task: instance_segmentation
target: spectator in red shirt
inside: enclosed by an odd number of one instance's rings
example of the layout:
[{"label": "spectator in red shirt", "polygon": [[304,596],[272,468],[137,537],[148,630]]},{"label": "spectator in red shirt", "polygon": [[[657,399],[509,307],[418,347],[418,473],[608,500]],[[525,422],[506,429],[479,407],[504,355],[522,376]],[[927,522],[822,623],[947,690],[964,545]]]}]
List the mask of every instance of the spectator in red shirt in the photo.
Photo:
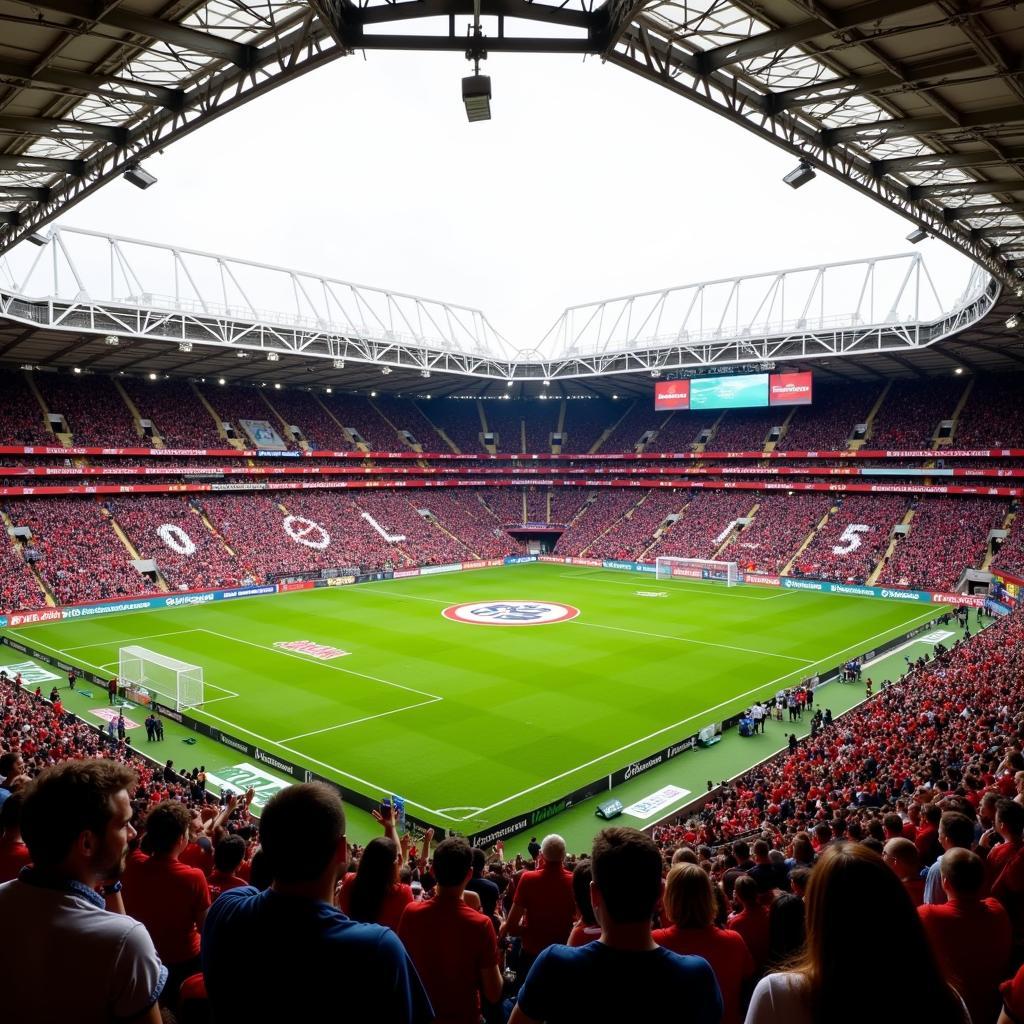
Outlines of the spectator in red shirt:
[{"label": "spectator in red shirt", "polygon": [[208,877],[211,901],[217,898],[222,892],[249,884],[235,873],[239,871],[245,857],[246,843],[240,836],[232,835],[222,839],[214,849],[214,869]]},{"label": "spectator in red shirt", "polygon": [[399,882],[401,854],[399,846],[392,838],[385,836],[372,839],[363,852],[356,871],[346,874],[338,895],[339,908],[348,916],[357,921],[380,924],[396,931],[406,905],[414,901],[411,886]]},{"label": "spectator in red shirt", "polygon": [[918,912],[933,950],[947,980],[961,994],[974,1022],[994,1021],[999,1009],[998,984],[1006,975],[1011,949],[1010,921],[1004,909],[995,899],[980,899],[984,883],[984,864],[977,855],[965,849],[955,848],[946,852],[940,860],[941,880],[947,899],[945,904],[919,907]]},{"label": "spectator in red shirt", "polygon": [[144,860],[130,862],[124,877],[123,891],[126,910],[146,926],[161,958],[169,969],[168,983],[164,990],[167,1003],[173,1007],[182,981],[199,969],[200,934],[211,900],[207,879],[201,870],[182,864],[178,858],[187,845],[191,815],[185,804],[174,800],[158,803],[146,817],[142,849],[150,855]]},{"label": "spectator in red shirt", "polygon": [[922,866],[929,867],[942,853],[938,835],[939,825],[942,811],[936,803],[927,803],[921,809],[921,825],[914,840]]},{"label": "spectator in red shirt", "polygon": [[671,923],[670,927],[654,930],[653,937],[655,942],[677,953],[702,957],[710,964],[718,982],[724,1005],[722,1024],[741,1024],[745,1005],[755,973],[755,965],[744,939],[734,930],[717,928],[713,922],[715,906],[711,879],[702,868],[694,864],[678,864],[669,871],[663,902],[664,915]]},{"label": "spectator in red shirt", "polygon": [[17,877],[20,869],[30,863],[31,857],[27,846],[22,840],[20,829],[20,816],[23,793],[18,791],[11,794],[0,806],[0,883],[12,880]]},{"label": "spectator in red shirt", "polygon": [[500,998],[503,984],[494,929],[489,918],[468,906],[463,899],[464,888],[473,873],[472,850],[463,838],[443,840],[436,848],[433,859],[433,873],[437,882],[437,893],[433,900],[406,905],[397,933],[406,947],[425,987],[436,1015],[436,1024],[480,1024],[480,993],[492,1005]]},{"label": "spectator in red shirt", "polygon": [[741,909],[728,917],[728,928],[738,933],[743,939],[753,959],[755,967],[759,974],[767,963],[770,947],[770,931],[769,908],[760,902],[758,883],[748,875],[742,875],[736,880],[734,895]]},{"label": "spectator in red shirt", "polygon": [[578,947],[600,939],[602,929],[596,918],[590,896],[590,888],[592,880],[591,859],[585,858],[577,862],[572,875],[573,890],[579,917],[573,928],[568,941],[569,947]]},{"label": "spectator in red shirt", "polygon": [[910,896],[915,907],[921,906],[924,898],[924,881],[921,877],[921,868],[916,845],[907,839],[898,838],[889,840],[885,845],[882,854],[883,859],[898,877]]},{"label": "spectator in red shirt", "polygon": [[564,866],[566,850],[564,840],[559,835],[549,835],[542,841],[539,869],[524,872],[520,879],[506,922],[501,935],[521,936],[523,954],[518,967],[520,977],[524,977],[535,958],[550,945],[567,943],[576,915],[576,906],[572,885],[572,875]]}]

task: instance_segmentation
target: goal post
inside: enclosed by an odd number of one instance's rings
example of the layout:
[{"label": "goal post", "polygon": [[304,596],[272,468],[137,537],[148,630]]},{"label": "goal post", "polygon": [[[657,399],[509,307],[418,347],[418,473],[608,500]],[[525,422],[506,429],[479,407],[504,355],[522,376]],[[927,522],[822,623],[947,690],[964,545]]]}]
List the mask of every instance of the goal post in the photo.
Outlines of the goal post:
[{"label": "goal post", "polygon": [[202,667],[172,658],[138,646],[126,646],[119,649],[119,680],[121,684],[145,690],[160,697],[177,710],[201,705],[204,700],[204,677]]},{"label": "goal post", "polygon": [[730,587],[737,585],[740,581],[737,562],[667,556],[659,556],[656,560],[656,579],[667,580],[678,577],[682,577],[721,582]]}]

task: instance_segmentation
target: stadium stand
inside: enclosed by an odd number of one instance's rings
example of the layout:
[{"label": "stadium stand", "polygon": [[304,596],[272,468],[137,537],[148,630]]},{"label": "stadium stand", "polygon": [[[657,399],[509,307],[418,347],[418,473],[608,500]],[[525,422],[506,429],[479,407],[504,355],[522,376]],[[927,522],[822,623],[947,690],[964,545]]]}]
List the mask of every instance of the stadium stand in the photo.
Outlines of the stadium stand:
[{"label": "stadium stand", "polygon": [[909,534],[897,543],[879,578],[879,582],[902,586],[927,586],[942,590],[951,590],[957,583],[964,568],[979,567],[985,553],[989,531],[1002,523],[1007,511],[1006,502],[985,498],[923,498],[917,503]]},{"label": "stadium stand", "polygon": [[567,528],[560,536],[554,548],[554,553],[558,555],[583,555],[605,530],[612,528],[625,513],[645,496],[644,492],[628,491],[606,491],[597,495],[569,524]]},{"label": "stadium stand", "polygon": [[298,427],[311,449],[348,451],[354,448],[339,424],[325,409],[315,394],[294,389],[286,389],[271,396],[272,405],[288,425]]},{"label": "stadium stand", "polygon": [[434,489],[410,500],[414,506],[428,509],[445,529],[459,539],[472,554],[481,558],[499,558],[509,554],[522,552],[522,547],[501,528],[501,523],[483,503],[480,492],[466,490]]},{"label": "stadium stand", "polygon": [[125,377],[121,383],[143,419],[150,419],[168,448],[227,448],[227,443],[218,431],[214,418],[187,383],[174,380],[163,380],[152,382]]},{"label": "stadium stand", "polygon": [[552,449],[550,438],[557,428],[562,405],[560,401],[539,400],[520,404],[524,406],[523,413],[526,442],[525,451],[531,453],[550,453]]},{"label": "stadium stand", "polygon": [[432,424],[441,429],[461,453],[477,453],[483,450],[480,440],[482,429],[477,401],[457,399],[441,399],[419,404],[420,410]]},{"label": "stadium stand", "polygon": [[717,413],[676,412],[665,421],[654,439],[645,446],[645,451],[656,452],[689,451],[696,441],[701,431],[712,426],[718,417]]},{"label": "stadium stand", "polygon": [[583,507],[589,497],[582,489],[554,488],[551,494],[551,501],[550,522],[554,524],[569,524]]},{"label": "stadium stand", "polygon": [[1024,575],[1024,517],[1021,513],[1019,502],[1015,517],[1008,534],[993,561],[992,566],[994,570],[1002,569],[1017,575]]},{"label": "stadium stand", "polygon": [[655,547],[648,552],[649,560],[659,556],[670,556],[696,558],[712,558],[727,540],[730,529],[734,527],[737,520],[748,515],[756,500],[754,494],[724,491],[698,491],[693,493],[681,516],[662,536]]},{"label": "stadium stand", "polygon": [[106,503],[114,519],[120,525],[143,559],[154,558],[160,572],[172,589],[208,589],[239,584],[239,562],[227,550],[221,540],[213,535],[186,497],[155,496],[125,497]]},{"label": "stadium stand", "polygon": [[620,404],[614,400],[591,398],[593,399],[566,399],[565,404],[565,418],[563,429],[566,439],[561,449],[563,453],[587,453],[600,438],[605,429],[615,422],[617,412],[621,414]]},{"label": "stadium stand", "polygon": [[546,523],[548,519],[547,514],[548,488],[527,487],[526,492],[527,506],[526,521],[533,523]]},{"label": "stadium stand", "polygon": [[617,404],[613,411],[621,417],[607,438],[602,442],[599,451],[603,453],[626,452],[634,451],[642,436],[648,431],[660,430],[667,420],[669,415],[662,413],[655,413],[648,400],[638,399],[626,410],[622,410]]},{"label": "stadium stand", "polygon": [[953,447],[967,449],[983,448],[1024,447],[1024,424],[1020,415],[1021,388],[1019,379],[1011,378],[984,378],[977,380],[959,417],[953,437]]},{"label": "stadium stand", "polygon": [[30,547],[34,558],[35,548],[30,545],[22,546],[7,542],[0,547],[0,612],[7,612],[18,609],[29,609],[39,607],[44,603],[44,596],[26,560],[26,555]]},{"label": "stadium stand", "polygon": [[31,529],[33,545],[39,556],[36,567],[58,603],[72,604],[155,590],[128,562],[128,552],[113,530],[109,517],[105,515],[100,504],[93,498],[45,498],[47,499],[12,501],[8,506],[8,515],[14,526],[27,526]]},{"label": "stadium stand", "polygon": [[524,451],[522,439],[522,425],[525,402],[506,400],[481,401],[487,424],[488,431],[497,435],[498,441],[496,451],[504,453],[520,453]]},{"label": "stadium stand", "polygon": [[415,401],[399,399],[388,396],[379,395],[372,400],[385,418],[399,431],[407,431],[425,452],[447,452],[449,449],[427,417],[422,412]]},{"label": "stadium stand", "polygon": [[40,406],[21,374],[3,373],[0,377],[0,435],[7,443],[27,445],[52,445],[57,443],[57,438],[46,428]]},{"label": "stadium stand", "polygon": [[372,451],[385,451],[402,450],[406,448],[389,422],[379,413],[372,400],[363,396],[334,394],[330,396],[324,395],[321,400],[335,418],[342,426],[355,429]]},{"label": "stadium stand", "polygon": [[841,385],[818,385],[812,406],[798,408],[778,445],[779,450],[789,451],[845,450],[856,425],[865,422],[880,392],[880,386],[848,383]]},{"label": "stadium stand", "polygon": [[63,415],[77,445],[97,445],[138,446],[140,441],[131,412],[111,380],[101,376],[90,376],[86,378],[56,374],[35,374],[35,380],[50,413]]},{"label": "stadium stand", "polygon": [[893,450],[930,448],[933,437],[941,421],[951,418],[966,387],[964,381],[949,378],[917,381],[894,381],[872,424],[868,447]]},{"label": "stadium stand", "polygon": [[254,447],[253,442],[242,426],[241,420],[249,420],[257,423],[266,422],[276,431],[289,450],[295,450],[299,445],[292,439],[285,436],[284,426],[264,399],[261,389],[253,388],[227,387],[212,388],[208,385],[196,386],[216,413],[221,421],[230,423],[246,447]]},{"label": "stadium stand", "polygon": [[668,516],[679,512],[686,499],[679,492],[667,492],[649,491],[642,502],[629,514],[616,522],[588,549],[588,555],[595,558],[630,559],[639,559],[654,542],[654,533]]},{"label": "stadium stand", "polygon": [[757,511],[751,523],[737,534],[717,555],[720,560],[736,561],[739,566],[775,574],[782,571],[812,528],[824,515],[830,505],[830,497],[819,494],[796,494],[790,495],[771,493],[759,498]]},{"label": "stadium stand", "polygon": [[523,487],[496,487],[487,489],[482,493],[483,500],[487,507],[502,524],[522,524],[525,520],[525,516],[523,500]]},{"label": "stadium stand", "polygon": [[743,411],[730,410],[723,415],[705,449],[712,452],[745,451],[759,451],[763,449],[771,428],[782,425],[791,411],[783,409],[767,409],[765,410]]},{"label": "stadium stand", "polygon": [[799,574],[829,580],[865,584],[887,547],[893,527],[901,521],[907,509],[907,500],[901,495],[847,495],[840,498],[826,525],[817,532],[794,566]]}]

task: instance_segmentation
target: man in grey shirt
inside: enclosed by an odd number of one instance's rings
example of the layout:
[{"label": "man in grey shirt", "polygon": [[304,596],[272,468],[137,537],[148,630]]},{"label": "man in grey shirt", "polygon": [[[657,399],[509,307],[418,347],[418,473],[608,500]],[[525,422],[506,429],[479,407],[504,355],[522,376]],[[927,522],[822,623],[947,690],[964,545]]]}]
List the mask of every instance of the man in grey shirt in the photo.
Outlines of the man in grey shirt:
[{"label": "man in grey shirt", "polygon": [[161,1024],[157,1001],[168,975],[144,926],[123,913],[118,879],[124,869],[129,840],[135,836],[129,792],[138,783],[134,771],[116,762],[100,759],[64,762],[46,770],[24,790],[21,829],[33,861],[16,879],[0,886],[0,916],[17,940],[8,942],[0,964],[0,989],[4,994],[4,1017],[13,1021],[120,1021],[126,1024]]}]

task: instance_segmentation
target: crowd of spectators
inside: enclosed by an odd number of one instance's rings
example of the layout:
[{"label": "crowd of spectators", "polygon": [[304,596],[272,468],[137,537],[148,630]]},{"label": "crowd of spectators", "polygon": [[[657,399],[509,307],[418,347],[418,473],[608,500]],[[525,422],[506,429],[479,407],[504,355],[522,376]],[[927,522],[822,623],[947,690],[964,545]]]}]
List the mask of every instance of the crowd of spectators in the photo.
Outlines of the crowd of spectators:
[{"label": "crowd of spectators", "polygon": [[420,403],[420,410],[430,422],[440,428],[461,453],[479,453],[484,450],[480,440],[483,429],[480,417],[479,404],[476,400],[446,398]]},{"label": "crowd of spectators", "polygon": [[487,488],[483,490],[483,499],[489,509],[502,524],[519,525],[526,521],[526,513],[524,501],[524,488],[516,487],[499,487]]},{"label": "crowd of spectators", "polygon": [[173,380],[162,380],[153,382],[127,377],[122,379],[122,385],[143,418],[150,420],[168,448],[224,449],[229,446],[218,430],[216,422],[210,412],[197,396],[188,382]]},{"label": "crowd of spectators", "polygon": [[744,411],[730,410],[726,412],[704,450],[711,452],[749,451],[761,451],[764,447],[771,429],[782,425],[789,414],[789,409],[770,408]]},{"label": "crowd of spectators", "polygon": [[551,488],[541,487],[526,487],[526,522],[537,523],[546,523],[548,519],[548,498]]},{"label": "crowd of spectators", "polygon": [[944,498],[930,497],[921,499],[916,503],[909,534],[898,541],[879,578],[880,582],[902,586],[926,586],[942,590],[950,590],[956,585],[964,569],[979,566],[986,552],[989,531],[1003,524],[1007,511],[1006,501],[988,498]]},{"label": "crowd of spectators", "polygon": [[266,447],[266,445],[256,445],[243,426],[241,420],[267,422],[277,433],[288,450],[294,450],[299,447],[297,442],[287,434],[285,427],[265,399],[263,390],[255,387],[211,387],[207,385],[197,386],[217,414],[219,420],[230,424],[245,447]]},{"label": "crowd of spectators", "polygon": [[610,422],[615,422],[616,414],[621,417],[610,434],[600,447],[600,453],[633,452],[646,432],[660,430],[671,414],[655,412],[652,402],[646,399],[635,399],[627,409],[623,409],[621,403],[614,403]]},{"label": "crowd of spectators", "polygon": [[321,399],[334,417],[345,427],[355,429],[371,451],[386,451],[407,450],[394,428],[381,414],[375,406],[374,401],[364,396],[343,394],[324,395]]},{"label": "crowd of spectators", "polygon": [[611,527],[631,508],[644,497],[644,493],[626,489],[602,491],[570,522],[555,544],[553,552],[557,555],[586,555],[589,547],[606,530]]},{"label": "crowd of spectators", "polygon": [[94,498],[53,498],[11,501],[6,509],[14,526],[28,526],[32,533],[31,543],[36,555],[35,566],[59,604],[73,604],[156,590],[155,585],[130,566],[128,550],[115,533],[103,507]]},{"label": "crowd of spectators", "polygon": [[563,430],[565,439],[561,451],[565,453],[587,453],[599,439],[604,431],[615,422],[616,413],[621,414],[621,405],[618,401],[599,398],[567,399]]},{"label": "crowd of spectators", "polygon": [[39,404],[21,374],[6,373],[0,375],[0,436],[9,444],[32,445],[54,445],[58,441],[47,428]]},{"label": "crowd of spectators", "polygon": [[415,401],[396,398],[379,394],[372,400],[385,418],[398,430],[407,431],[421,447],[423,452],[448,452],[449,448],[442,440],[434,427]]},{"label": "crowd of spectators", "polygon": [[550,522],[554,524],[567,525],[579,514],[589,497],[585,489],[569,488],[553,488],[550,497]]},{"label": "crowd of spectators", "polygon": [[525,451],[529,453],[551,453],[551,435],[556,432],[562,403],[556,400],[539,400],[525,402],[522,415],[525,428]]},{"label": "crowd of spectators", "polygon": [[966,386],[961,378],[930,378],[926,380],[894,382],[875,416],[866,445],[868,449],[911,450],[931,448],[934,435],[941,421],[951,419]]},{"label": "crowd of spectators", "polygon": [[[429,509],[429,501],[419,502],[417,497],[410,499],[404,494],[391,495],[372,491],[355,492],[355,502],[360,511],[368,513],[387,533],[404,537],[397,545],[411,564],[445,564],[463,561],[474,554],[457,538],[458,524],[452,532],[438,527],[436,522],[421,515],[419,509]],[[363,519],[364,529],[373,529]]]},{"label": "crowd of spectators", "polygon": [[75,375],[51,374],[38,374],[35,379],[49,412],[62,415],[77,445],[108,446],[140,446],[140,438],[131,412],[111,379],[100,376],[83,377]]},{"label": "crowd of spectators", "polygon": [[659,429],[657,434],[645,447],[645,452],[689,452],[703,430],[712,427],[719,413],[677,411],[668,418]]},{"label": "crowd of spectators", "polygon": [[758,499],[758,509],[751,523],[739,532],[717,556],[720,560],[735,561],[741,567],[774,574],[781,573],[813,527],[821,520],[831,503],[830,496],[812,492],[795,493],[790,495],[770,491]]},{"label": "crowd of spectators", "polygon": [[977,380],[958,419],[953,437],[952,447],[964,450],[991,448],[1024,448],[1024,427],[1020,415],[1020,381],[1013,377],[995,377],[989,379]]},{"label": "crowd of spectators", "polygon": [[522,553],[522,545],[505,532],[499,520],[483,502],[481,492],[468,489],[439,489],[430,490],[411,500],[415,507],[427,509],[445,529],[457,537],[468,550],[469,560],[501,558],[508,554]]},{"label": "crowd of spectators", "polygon": [[654,542],[654,533],[668,516],[680,511],[686,499],[682,493],[674,491],[649,491],[643,501],[615,523],[589,548],[588,553],[591,557],[617,559],[638,559]]},{"label": "crowd of spectators", "polygon": [[292,388],[274,392],[269,398],[275,409],[288,425],[297,427],[313,450],[349,451],[355,448],[339,425],[326,410],[314,393]]},{"label": "crowd of spectators", "polygon": [[1018,503],[1015,517],[1008,533],[993,561],[992,568],[995,570],[1002,569],[1017,575],[1024,575],[1024,516]]},{"label": "crowd of spectators", "polygon": [[856,425],[865,422],[880,392],[879,385],[863,385],[849,382],[841,385],[816,384],[812,405],[797,409],[777,447],[782,451],[816,451],[845,449]]},{"label": "crowd of spectators", "polygon": [[13,610],[37,608],[44,603],[44,597],[26,559],[27,554],[35,550],[31,543],[25,544],[9,541],[0,546],[0,613],[6,613]]},{"label": "crowd of spectators", "polygon": [[819,530],[797,560],[793,571],[806,576],[829,580],[863,584],[867,582],[888,544],[893,527],[901,521],[907,509],[906,498],[900,495],[848,495],[836,499],[836,508],[823,528]]},{"label": "crowd of spectators", "polygon": [[[516,400],[497,400],[481,401],[480,405],[486,419],[487,431],[497,436],[496,452],[504,453],[523,453],[522,425],[524,417],[524,407],[527,403]],[[534,402],[529,404],[529,416],[534,414]],[[541,450],[550,451],[549,447]],[[535,404],[541,406],[539,400]]]},{"label": "crowd of spectators", "polygon": [[648,561],[658,556],[711,559],[725,542],[737,519],[746,518],[756,502],[755,496],[749,492],[700,490],[693,492],[681,516],[662,536],[655,547],[648,554]]},{"label": "crowd of spectators", "polygon": [[152,495],[143,497],[123,497],[106,503],[111,514],[134,545],[142,559],[154,559],[161,574],[172,589],[192,590],[234,586],[240,582],[240,562],[228,552],[220,538],[213,535],[190,500],[184,497]]}]

